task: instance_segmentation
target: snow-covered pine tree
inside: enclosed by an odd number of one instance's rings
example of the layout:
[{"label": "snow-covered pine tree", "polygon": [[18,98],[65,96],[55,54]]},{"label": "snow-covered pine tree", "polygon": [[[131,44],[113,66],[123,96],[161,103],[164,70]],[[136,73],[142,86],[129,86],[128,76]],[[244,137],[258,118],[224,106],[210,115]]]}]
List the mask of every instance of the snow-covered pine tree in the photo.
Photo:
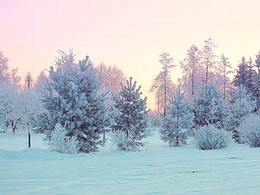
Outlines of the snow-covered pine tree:
[{"label": "snow-covered pine tree", "polygon": [[187,56],[180,64],[182,69],[183,75],[183,84],[187,89],[188,93],[190,93],[190,97],[194,95],[195,93],[195,91],[198,86],[198,81],[196,81],[200,78],[198,75],[199,69],[202,69],[202,66],[201,68],[199,63],[200,59],[200,52],[197,46],[195,45],[193,45],[188,49]]},{"label": "snow-covered pine tree", "polygon": [[201,65],[204,66],[205,70],[205,82],[206,88],[210,80],[210,72],[214,72],[214,70],[216,67],[216,59],[215,61],[216,55],[214,53],[214,48],[215,48],[218,46],[213,43],[212,39],[208,38],[210,39],[205,40],[204,43],[204,47],[202,48],[201,55]]},{"label": "snow-covered pine tree", "polygon": [[47,80],[48,79],[44,71],[41,71],[37,78],[37,79],[34,86],[34,91],[38,92],[39,93],[43,90]]},{"label": "snow-covered pine tree", "polygon": [[47,138],[50,138],[50,134],[58,122],[68,130],[67,136],[76,136],[80,146],[79,151],[84,153],[95,152],[98,150],[98,146],[103,144],[104,140],[100,137],[106,132],[105,128],[108,124],[108,118],[106,114],[107,110],[104,103],[105,95],[103,94],[99,95],[98,92],[99,88],[99,84],[92,67],[88,62],[88,57],[77,64],[74,63],[74,56],[72,52],[68,55],[62,52],[61,53],[61,59],[58,60],[56,64],[56,69],[53,67],[50,68],[50,79],[47,84],[43,93],[42,100],[43,105],[47,111],[48,121],[44,121],[41,125],[45,126],[47,131]]},{"label": "snow-covered pine tree", "polygon": [[232,95],[231,112],[231,118],[229,126],[229,129],[232,133],[233,139],[237,142],[241,142],[240,136],[238,130],[239,127],[245,120],[255,109],[256,108],[256,104],[254,100],[253,102],[251,95],[246,89],[243,85],[240,85],[234,92]]},{"label": "snow-covered pine tree", "polygon": [[256,74],[254,78],[255,86],[255,91],[256,101],[258,111],[260,108],[260,50],[259,52],[256,56],[255,62],[255,66],[257,70]]},{"label": "snow-covered pine tree", "polygon": [[171,78],[170,74],[170,70],[176,66],[173,62],[173,58],[170,57],[170,54],[163,52],[160,56],[161,59],[159,61],[161,65],[162,63],[162,71],[157,75],[153,81],[152,88],[151,86],[150,92],[155,92],[156,94],[156,101],[158,105],[158,111],[159,113],[161,109],[160,109],[162,106],[163,110],[163,115],[165,116],[167,112],[167,106],[169,103],[173,94],[174,89],[175,91],[175,86],[172,81]]},{"label": "snow-covered pine tree", "polygon": [[223,99],[223,95],[222,94],[214,83],[210,83],[206,86],[202,87],[199,91],[199,93],[195,96],[193,100],[194,122],[195,128],[197,128],[203,126],[212,124],[219,129],[226,129],[229,123],[230,111],[229,105],[227,101]]},{"label": "snow-covered pine tree", "polygon": [[232,87],[230,87],[231,82],[229,78],[228,79],[228,75],[232,73],[231,68],[232,68],[230,62],[229,63],[229,58],[225,57],[224,54],[221,54],[219,66],[218,70],[219,78],[219,82],[222,86],[223,91],[224,99],[226,99],[227,93],[227,89]]},{"label": "snow-covered pine tree", "polygon": [[161,137],[161,138],[164,142],[168,142],[170,146],[179,146],[186,143],[188,136],[189,132],[190,132],[193,125],[193,121],[194,115],[192,112],[192,108],[188,101],[185,100],[185,96],[183,92],[181,92],[180,87],[179,87],[176,92],[176,93],[173,97],[169,111],[167,115],[162,118],[164,118],[163,127],[160,131]]},{"label": "snow-covered pine tree", "polygon": [[118,95],[112,96],[115,103],[116,115],[115,113],[113,131],[116,133],[120,133],[124,132],[123,141],[119,142],[121,144],[117,144],[118,149],[123,150],[131,151],[132,150],[137,150],[139,146],[144,146],[144,143],[142,141],[143,138],[147,137],[148,117],[148,113],[146,104],[147,98],[141,98],[142,92],[140,92],[141,86],[137,87],[135,80],[134,82],[132,77],[126,81],[126,85],[124,87],[121,83],[121,90]]},{"label": "snow-covered pine tree", "polygon": [[246,61],[244,57],[242,57],[242,59],[239,65],[238,66],[238,70],[236,70],[236,74],[234,78],[233,82],[236,87],[238,87],[241,85],[245,86],[244,87],[248,92],[249,93],[253,95],[250,97],[254,100],[256,99],[256,95],[255,94],[257,90],[256,89],[255,80],[254,80],[256,73],[256,72],[253,68],[252,62],[251,58],[249,62]]}]

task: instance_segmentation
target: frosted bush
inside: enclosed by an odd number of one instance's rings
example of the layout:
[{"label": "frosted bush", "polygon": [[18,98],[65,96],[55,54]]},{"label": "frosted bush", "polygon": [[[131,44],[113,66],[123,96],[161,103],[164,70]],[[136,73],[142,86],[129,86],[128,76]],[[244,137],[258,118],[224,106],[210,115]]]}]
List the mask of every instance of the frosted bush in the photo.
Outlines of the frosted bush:
[{"label": "frosted bush", "polygon": [[50,139],[51,140],[47,142],[49,146],[52,151],[56,151],[62,153],[66,153],[71,154],[78,153],[79,149],[79,143],[75,136],[69,137],[71,136],[67,136],[67,130],[58,123],[58,124],[55,125],[55,129],[51,132]]},{"label": "frosted bush", "polygon": [[230,144],[231,140],[231,135],[227,132],[223,130],[218,129],[214,126],[212,125],[208,125],[210,126],[205,126],[201,127],[195,132],[194,141],[195,146],[199,149],[204,150],[209,150],[225,148]]},{"label": "frosted bush", "polygon": [[111,135],[111,141],[113,145],[117,147],[117,149],[122,150],[129,151],[133,151],[137,150],[138,147],[133,138],[133,133],[129,132],[131,131],[126,132],[118,130],[119,131],[112,132]]},{"label": "frosted bush", "polygon": [[242,141],[243,141],[248,144],[252,147],[260,147],[260,116],[258,115],[250,115],[245,121],[238,129],[238,131],[241,135]]}]

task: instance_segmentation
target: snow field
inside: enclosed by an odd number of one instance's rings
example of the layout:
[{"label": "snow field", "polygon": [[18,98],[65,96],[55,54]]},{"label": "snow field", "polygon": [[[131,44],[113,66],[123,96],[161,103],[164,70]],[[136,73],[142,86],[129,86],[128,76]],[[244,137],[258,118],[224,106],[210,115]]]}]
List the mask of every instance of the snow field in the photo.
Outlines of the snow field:
[{"label": "snow field", "polygon": [[0,194],[92,194],[184,194],[260,194],[260,148],[250,148],[245,145],[240,145],[234,144],[227,149],[207,151],[198,150],[191,146],[178,147],[170,148],[160,140],[158,132],[154,132],[153,136],[147,138],[147,144],[141,151],[135,152],[127,152],[117,151],[112,148],[109,141],[100,153],[92,154],[60,154],[56,152],[50,152],[42,141],[43,135],[36,134],[32,134],[32,149],[26,149],[26,133],[20,133],[13,135],[8,133],[4,134],[0,134]]}]

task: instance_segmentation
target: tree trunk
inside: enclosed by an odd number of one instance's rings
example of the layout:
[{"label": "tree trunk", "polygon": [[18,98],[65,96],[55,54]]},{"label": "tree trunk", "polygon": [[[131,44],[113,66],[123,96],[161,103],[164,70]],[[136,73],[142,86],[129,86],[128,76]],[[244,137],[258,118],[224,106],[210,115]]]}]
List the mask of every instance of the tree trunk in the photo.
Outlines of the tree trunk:
[{"label": "tree trunk", "polygon": [[166,93],[166,88],[165,86],[164,97],[164,116],[166,116],[166,99],[167,91]]},{"label": "tree trunk", "polygon": [[176,146],[179,146],[179,136],[176,136]]},{"label": "tree trunk", "polygon": [[160,107],[159,94],[158,97],[158,113],[160,113]]},{"label": "tree trunk", "polygon": [[31,139],[30,130],[28,130],[28,148],[32,147],[31,146]]},{"label": "tree trunk", "polygon": [[192,81],[192,96],[194,96],[194,68],[192,71],[192,79],[191,77]]},{"label": "tree trunk", "polygon": [[206,88],[207,88],[208,80],[208,73],[209,69],[208,71],[209,67],[208,63],[207,62],[206,69],[206,82],[205,80],[206,84]]}]

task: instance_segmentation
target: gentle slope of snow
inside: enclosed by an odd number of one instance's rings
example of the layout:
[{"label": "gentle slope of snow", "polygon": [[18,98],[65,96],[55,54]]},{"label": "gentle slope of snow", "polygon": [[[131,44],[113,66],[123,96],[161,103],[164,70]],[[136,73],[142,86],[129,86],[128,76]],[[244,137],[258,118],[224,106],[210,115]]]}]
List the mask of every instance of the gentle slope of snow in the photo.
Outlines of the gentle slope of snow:
[{"label": "gentle slope of snow", "polygon": [[43,136],[32,134],[32,149],[26,149],[26,138],[27,134],[18,133],[17,135],[8,134],[0,134],[0,194],[31,194],[35,193],[40,194],[260,194],[260,149],[254,149],[244,145],[239,145],[235,144],[227,149],[210,151],[201,151],[196,149],[192,146],[170,148],[159,140],[159,136],[156,132],[153,136],[147,139],[147,146],[140,151],[136,152],[120,152],[111,148],[111,144],[108,142],[105,148],[101,148],[101,152],[94,154],[78,154],[74,155],[62,154],[48,151],[42,140]]}]

